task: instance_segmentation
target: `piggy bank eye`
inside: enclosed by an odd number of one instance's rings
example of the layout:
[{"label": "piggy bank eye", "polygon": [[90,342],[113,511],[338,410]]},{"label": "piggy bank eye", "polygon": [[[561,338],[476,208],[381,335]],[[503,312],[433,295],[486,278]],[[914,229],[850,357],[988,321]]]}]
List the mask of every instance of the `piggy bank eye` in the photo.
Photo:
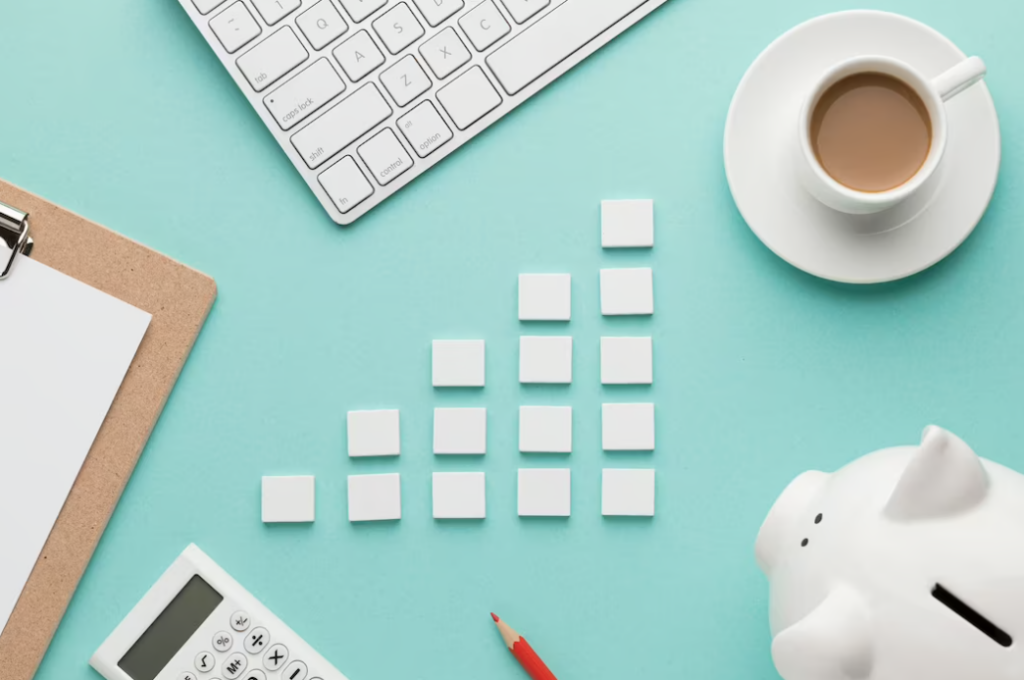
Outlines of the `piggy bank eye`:
[{"label": "piggy bank eye", "polygon": [[814,522],[815,524],[819,524],[822,522],[823,518],[823,514],[820,513],[815,517]]},{"label": "piggy bank eye", "polygon": [[801,547],[806,547],[809,543],[809,539],[805,538],[801,541]]}]

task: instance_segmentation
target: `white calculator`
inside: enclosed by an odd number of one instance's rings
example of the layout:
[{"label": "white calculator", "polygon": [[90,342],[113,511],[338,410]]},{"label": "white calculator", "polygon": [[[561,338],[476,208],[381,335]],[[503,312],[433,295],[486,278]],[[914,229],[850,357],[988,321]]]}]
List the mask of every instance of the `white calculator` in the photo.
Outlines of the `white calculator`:
[{"label": "white calculator", "polygon": [[195,545],[189,545],[106,640],[90,660],[90,664],[108,680],[343,680],[347,679]]}]

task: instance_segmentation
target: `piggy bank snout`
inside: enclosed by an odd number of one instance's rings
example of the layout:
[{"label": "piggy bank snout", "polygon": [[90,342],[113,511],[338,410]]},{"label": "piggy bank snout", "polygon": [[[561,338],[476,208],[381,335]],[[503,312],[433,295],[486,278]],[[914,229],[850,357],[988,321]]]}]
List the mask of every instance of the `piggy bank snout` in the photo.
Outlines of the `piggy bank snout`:
[{"label": "piggy bank snout", "polygon": [[759,531],[755,544],[755,554],[758,565],[767,576],[777,563],[784,546],[788,528],[801,517],[813,500],[819,493],[829,477],[827,473],[816,471],[809,471],[800,475],[789,484],[773,505]]}]

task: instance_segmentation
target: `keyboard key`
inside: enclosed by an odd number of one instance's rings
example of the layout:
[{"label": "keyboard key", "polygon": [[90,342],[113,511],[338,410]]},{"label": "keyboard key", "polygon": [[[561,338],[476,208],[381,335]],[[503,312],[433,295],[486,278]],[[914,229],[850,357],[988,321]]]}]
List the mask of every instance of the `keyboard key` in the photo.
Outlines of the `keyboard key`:
[{"label": "keyboard key", "polygon": [[398,107],[403,107],[431,87],[431,81],[413,56],[407,55],[381,74],[380,78],[382,83],[395,100]]},{"label": "keyboard key", "polygon": [[197,10],[202,14],[207,14],[225,2],[227,0],[192,0]]},{"label": "keyboard key", "polygon": [[357,82],[384,63],[384,56],[366,30],[362,30],[338,46],[333,52],[346,74],[353,82]]},{"label": "keyboard key", "polygon": [[460,130],[464,130],[501,104],[501,97],[489,81],[479,66],[475,66],[438,91],[437,98]]},{"label": "keyboard key", "polygon": [[345,89],[344,83],[327,60],[322,58],[313,64],[264,98],[264,103],[282,129],[289,129],[306,118]]},{"label": "keyboard key", "polygon": [[459,19],[459,23],[477,50],[482,52],[511,31],[510,26],[491,0],[486,0]]},{"label": "keyboard key", "polygon": [[587,0],[568,0],[487,57],[486,61],[505,91],[510,95],[517,93],[615,24],[621,19],[646,2],[646,0],[605,0],[601,2],[591,2]]},{"label": "keyboard key", "polygon": [[387,0],[340,0],[344,8],[355,22],[361,22],[376,11],[387,4]]},{"label": "keyboard key", "polygon": [[210,27],[228,53],[233,53],[251,41],[261,33],[260,27],[243,3],[237,2],[221,13],[211,19],[209,23]]},{"label": "keyboard key", "polygon": [[260,14],[267,23],[271,25],[276,23],[301,5],[301,0],[253,0],[253,3]]},{"label": "keyboard key", "polygon": [[416,5],[424,16],[430,26],[435,27],[463,8],[464,4],[464,0],[414,0]]},{"label": "keyboard key", "polygon": [[348,27],[346,23],[334,6],[329,0],[322,0],[309,10],[298,16],[296,22],[314,49],[319,50],[347,31]]},{"label": "keyboard key", "polygon": [[379,183],[384,186],[412,167],[413,161],[394,133],[390,128],[386,128],[358,148],[359,154]]},{"label": "keyboard key", "polygon": [[400,3],[377,19],[372,22],[375,31],[391,54],[397,54],[424,35],[424,30],[406,4]]},{"label": "keyboard key", "polygon": [[334,203],[342,213],[347,213],[373,194],[374,190],[372,186],[359,169],[352,156],[347,156],[319,176],[319,181]]},{"label": "keyboard key", "polygon": [[391,116],[392,110],[374,84],[370,83],[350,95],[290,138],[293,144],[310,169],[318,167],[360,137]]},{"label": "keyboard key", "polygon": [[419,51],[437,78],[442,79],[448,76],[471,59],[471,55],[453,28],[447,27],[422,45]]},{"label": "keyboard key", "polygon": [[419,157],[424,158],[451,139],[453,134],[430,101],[424,101],[398,120],[398,127]]},{"label": "keyboard key", "polygon": [[543,9],[550,5],[550,0],[501,0],[508,12],[516,22],[522,24]]},{"label": "keyboard key", "polygon": [[285,27],[270,36],[237,59],[238,66],[256,91],[262,91],[308,58],[308,54],[290,27]]}]

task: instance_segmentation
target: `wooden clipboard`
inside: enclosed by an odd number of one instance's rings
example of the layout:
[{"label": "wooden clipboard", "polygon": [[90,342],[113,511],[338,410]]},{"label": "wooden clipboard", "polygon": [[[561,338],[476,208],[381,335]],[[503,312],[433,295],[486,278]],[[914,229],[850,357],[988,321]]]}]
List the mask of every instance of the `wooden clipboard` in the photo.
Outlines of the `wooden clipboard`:
[{"label": "wooden clipboard", "polygon": [[28,213],[34,246],[30,257],[152,314],[152,321],[11,616],[0,638],[3,680],[31,680],[40,663],[216,298],[216,284],[212,278],[1,180],[0,201]]}]

